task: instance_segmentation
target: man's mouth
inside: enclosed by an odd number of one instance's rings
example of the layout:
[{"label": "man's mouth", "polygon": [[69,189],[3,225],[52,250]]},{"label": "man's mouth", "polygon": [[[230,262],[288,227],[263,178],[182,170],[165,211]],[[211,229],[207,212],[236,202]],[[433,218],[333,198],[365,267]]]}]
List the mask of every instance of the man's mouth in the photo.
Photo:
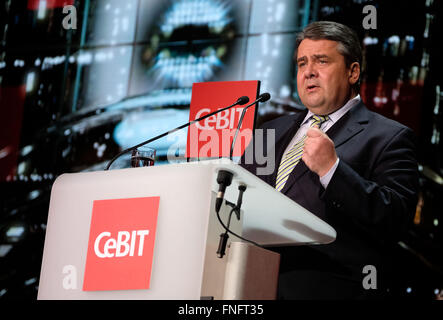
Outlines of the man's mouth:
[{"label": "man's mouth", "polygon": [[306,88],[307,92],[311,92],[316,90],[319,86],[315,85],[308,85]]}]

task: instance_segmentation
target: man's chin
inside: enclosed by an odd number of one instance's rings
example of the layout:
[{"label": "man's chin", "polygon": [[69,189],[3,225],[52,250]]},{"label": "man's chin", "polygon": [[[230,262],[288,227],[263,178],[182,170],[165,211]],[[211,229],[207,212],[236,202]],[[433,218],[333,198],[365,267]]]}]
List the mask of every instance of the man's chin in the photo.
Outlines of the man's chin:
[{"label": "man's chin", "polygon": [[310,110],[310,111],[314,112],[314,110],[319,110],[323,109],[323,105],[322,101],[315,99],[306,99],[304,102],[302,98],[301,100],[304,106]]}]

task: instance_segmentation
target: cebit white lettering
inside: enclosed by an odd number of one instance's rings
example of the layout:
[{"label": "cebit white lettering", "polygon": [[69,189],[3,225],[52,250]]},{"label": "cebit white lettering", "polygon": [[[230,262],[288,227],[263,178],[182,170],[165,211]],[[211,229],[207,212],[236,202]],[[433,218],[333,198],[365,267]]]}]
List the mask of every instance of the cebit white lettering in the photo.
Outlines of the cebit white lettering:
[{"label": "cebit white lettering", "polygon": [[[225,110],[205,119],[201,121],[196,123],[197,128],[201,130],[222,129],[233,129],[235,123],[236,113],[238,113],[237,119],[238,117],[239,119],[242,109],[240,108],[237,109],[231,109]],[[202,108],[197,112],[195,119],[197,119],[212,111],[208,108]],[[203,127],[202,125],[203,122]]]},{"label": "cebit white lettering", "polygon": [[[135,230],[130,233],[129,231],[119,231],[117,234],[117,239],[111,237],[111,233],[106,231],[99,234],[96,239],[94,243],[94,251],[98,258],[102,258],[123,257],[129,255],[130,256],[134,256],[137,239],[138,235],[138,256],[142,256],[143,252],[144,242],[145,237],[149,235],[149,230]],[[108,238],[105,242],[103,248],[103,253],[100,249],[100,243],[103,238]]]}]

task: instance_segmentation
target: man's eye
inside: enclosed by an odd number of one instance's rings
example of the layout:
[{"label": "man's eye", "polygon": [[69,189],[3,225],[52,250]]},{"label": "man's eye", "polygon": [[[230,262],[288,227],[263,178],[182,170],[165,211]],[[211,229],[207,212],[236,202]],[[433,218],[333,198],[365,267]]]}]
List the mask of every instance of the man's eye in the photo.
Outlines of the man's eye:
[{"label": "man's eye", "polygon": [[306,64],[304,63],[299,63],[298,66],[300,68],[304,66]]},{"label": "man's eye", "polygon": [[328,62],[325,60],[319,60],[320,64],[325,64]]}]

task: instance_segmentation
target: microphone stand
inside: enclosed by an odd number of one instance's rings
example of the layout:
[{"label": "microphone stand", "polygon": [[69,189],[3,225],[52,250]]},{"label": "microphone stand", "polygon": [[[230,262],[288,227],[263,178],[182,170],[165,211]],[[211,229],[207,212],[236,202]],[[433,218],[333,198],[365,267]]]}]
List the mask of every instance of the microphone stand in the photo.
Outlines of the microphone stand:
[{"label": "microphone stand", "polygon": [[251,105],[244,108],[240,117],[238,125],[236,129],[236,131],[231,146],[229,159],[232,160],[233,156],[233,152],[237,136],[241,127],[245,113],[246,113],[246,111]]},{"label": "microphone stand", "polygon": [[248,108],[255,104],[256,103],[261,102],[265,102],[269,100],[270,98],[270,94],[268,93],[264,93],[259,96],[259,97],[255,102],[243,108],[243,110],[238,123],[231,147],[230,151],[230,155],[229,159],[232,160],[234,147],[235,145],[236,139],[242,124],[244,116]]}]

